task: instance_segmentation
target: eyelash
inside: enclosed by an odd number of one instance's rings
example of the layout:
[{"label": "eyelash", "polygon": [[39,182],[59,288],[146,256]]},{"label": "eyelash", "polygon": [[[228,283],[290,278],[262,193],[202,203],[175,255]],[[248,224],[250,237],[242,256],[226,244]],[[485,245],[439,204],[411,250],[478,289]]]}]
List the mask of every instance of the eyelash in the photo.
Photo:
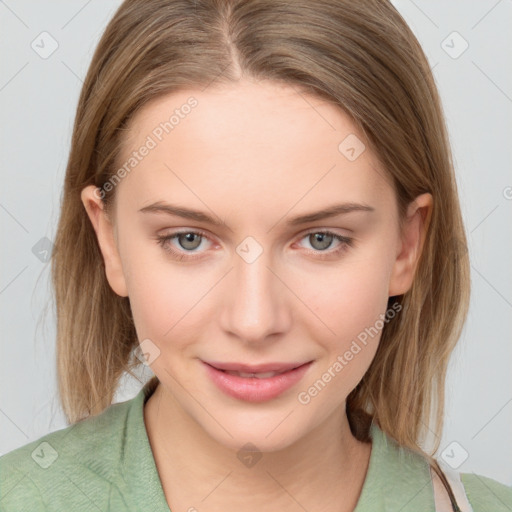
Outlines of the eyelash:
[{"label": "eyelash", "polygon": [[[201,236],[203,238],[210,239],[206,232],[199,230],[183,230],[168,235],[156,236],[157,243],[168,253],[175,259],[179,261],[184,260],[192,261],[202,257],[201,255],[187,255],[187,251],[182,252],[174,249],[170,245],[166,246],[167,242],[168,242],[182,234],[193,234]],[[320,256],[320,259],[326,259],[330,257],[338,255],[353,246],[353,239],[348,237],[343,236],[328,230],[313,230],[306,233],[299,239],[301,240],[313,234],[317,234],[330,235],[340,242],[340,246],[336,249],[328,251],[308,250],[307,252],[316,256]]]}]

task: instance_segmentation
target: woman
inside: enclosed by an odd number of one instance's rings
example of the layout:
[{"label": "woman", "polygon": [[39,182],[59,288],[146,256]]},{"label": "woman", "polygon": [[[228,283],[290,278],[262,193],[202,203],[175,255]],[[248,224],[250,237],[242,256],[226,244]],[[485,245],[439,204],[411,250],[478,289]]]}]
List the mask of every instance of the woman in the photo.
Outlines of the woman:
[{"label": "woman", "polygon": [[[127,0],[118,9],[98,45],[79,100],[52,265],[58,317],[58,365],[61,400],[71,426],[1,457],[1,510],[259,510],[264,506],[282,510],[364,511],[389,510],[505,510],[512,502],[512,490],[482,476],[443,471],[433,455],[439,446],[444,410],[444,384],[449,357],[461,332],[469,301],[469,267],[464,230],[440,101],[426,58],[413,34],[391,4],[383,1]],[[144,363],[156,374],[133,400],[110,405],[121,375]],[[429,454],[422,447],[429,433],[435,437]]]}]

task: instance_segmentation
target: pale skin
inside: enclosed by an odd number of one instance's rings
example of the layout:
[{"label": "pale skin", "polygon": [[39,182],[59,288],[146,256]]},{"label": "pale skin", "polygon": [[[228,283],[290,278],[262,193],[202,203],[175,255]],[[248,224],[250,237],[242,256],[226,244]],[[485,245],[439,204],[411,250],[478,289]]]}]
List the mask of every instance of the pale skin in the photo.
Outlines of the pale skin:
[{"label": "pale skin", "polygon": [[[117,186],[113,218],[107,217],[93,185],[83,189],[81,198],[98,237],[109,284],[116,294],[129,297],[139,340],[150,339],[161,352],[150,366],[161,382],[144,408],[145,424],[166,499],[172,511],[259,511],[263,510],[345,512],[354,511],[367,473],[371,444],[358,441],[350,431],[345,408],[346,397],[364,375],[377,351],[380,335],[374,337],[306,406],[298,401],[298,394],[308,389],[349,348],[352,341],[386,312],[388,297],[402,294],[410,289],[424,242],[432,207],[432,195],[423,193],[410,203],[403,231],[399,230],[396,197],[387,175],[368,148],[352,162],[337,147],[351,133],[365,141],[348,116],[332,104],[276,83],[243,81],[229,86],[176,92],[146,105],[132,120],[119,165],[141,146],[156,127],[193,95],[199,103]],[[246,363],[314,361],[302,381],[273,400],[255,404],[227,396],[208,379],[201,359]],[[221,226],[161,213],[143,213],[138,210],[157,201],[199,210],[225,223]],[[374,211],[355,211],[298,225],[287,225],[289,219],[343,202],[370,205]],[[155,236],[202,230],[208,237],[175,238],[165,243],[183,256],[182,261],[173,257],[156,241]],[[263,253],[249,264],[235,250],[249,236],[256,240]],[[237,451],[250,441],[263,455],[253,467],[246,467],[237,457]],[[333,237],[330,246],[310,235],[327,230],[354,240],[350,247]]]}]

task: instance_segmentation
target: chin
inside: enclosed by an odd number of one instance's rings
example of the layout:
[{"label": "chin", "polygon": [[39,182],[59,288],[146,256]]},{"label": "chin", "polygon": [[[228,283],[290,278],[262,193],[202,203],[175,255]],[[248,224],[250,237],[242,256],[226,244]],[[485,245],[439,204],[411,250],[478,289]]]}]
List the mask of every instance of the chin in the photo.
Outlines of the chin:
[{"label": "chin", "polygon": [[[276,452],[287,449],[309,433],[308,424],[300,425],[297,411],[290,413],[295,407],[289,407],[276,408],[271,412],[260,413],[252,411],[226,412],[222,414],[216,413],[214,422],[211,417],[203,418],[207,423],[200,422],[199,426],[212,438],[218,443],[232,450],[237,452],[249,443],[253,445],[261,452]],[[216,422],[218,421],[225,429]]]}]

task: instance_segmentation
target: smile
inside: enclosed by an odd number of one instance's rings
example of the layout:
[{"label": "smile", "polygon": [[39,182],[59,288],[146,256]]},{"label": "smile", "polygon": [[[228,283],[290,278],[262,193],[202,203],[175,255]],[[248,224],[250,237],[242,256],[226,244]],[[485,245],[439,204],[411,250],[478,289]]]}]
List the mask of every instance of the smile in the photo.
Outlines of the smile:
[{"label": "smile", "polygon": [[[280,369],[261,371],[246,371],[221,368],[224,366],[233,368],[236,364],[227,364],[215,363],[218,367],[206,362],[202,362],[208,377],[217,388],[225,394],[237,399],[250,402],[261,402],[274,399],[298,383],[312,365],[313,361],[305,363],[297,363],[282,365]],[[260,365],[260,367],[272,365]],[[245,365],[244,370],[249,369]]]}]

